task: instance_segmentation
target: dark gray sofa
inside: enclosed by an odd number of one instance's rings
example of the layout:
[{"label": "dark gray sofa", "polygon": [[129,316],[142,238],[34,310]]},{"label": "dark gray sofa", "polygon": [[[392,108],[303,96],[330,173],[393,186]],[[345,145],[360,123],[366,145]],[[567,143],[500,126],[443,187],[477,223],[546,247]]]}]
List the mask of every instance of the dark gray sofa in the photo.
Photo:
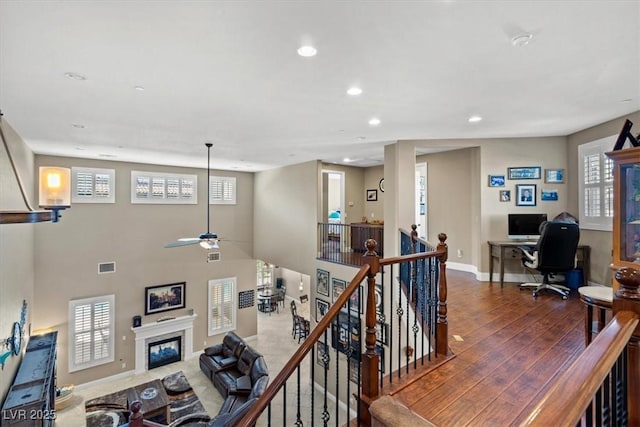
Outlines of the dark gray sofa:
[{"label": "dark gray sofa", "polygon": [[227,427],[234,426],[249,410],[253,404],[264,392],[268,385],[269,379],[267,366],[262,355],[249,346],[233,332],[228,332],[221,343],[208,348],[200,357],[200,365],[201,369],[213,383],[216,389],[226,398],[217,416],[211,420],[209,427]]}]

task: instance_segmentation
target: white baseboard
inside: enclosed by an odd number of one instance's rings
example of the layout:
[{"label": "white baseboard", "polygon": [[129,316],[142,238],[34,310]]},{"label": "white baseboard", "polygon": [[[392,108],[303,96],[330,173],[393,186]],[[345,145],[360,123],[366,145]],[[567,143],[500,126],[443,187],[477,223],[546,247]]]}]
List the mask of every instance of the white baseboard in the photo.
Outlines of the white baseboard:
[{"label": "white baseboard", "polygon": [[130,371],[125,371],[114,375],[102,378],[92,381],[85,383],[79,384],[75,386],[75,390],[81,390],[98,385],[110,382],[116,380],[125,378],[131,376],[135,375],[135,370],[128,370]]}]

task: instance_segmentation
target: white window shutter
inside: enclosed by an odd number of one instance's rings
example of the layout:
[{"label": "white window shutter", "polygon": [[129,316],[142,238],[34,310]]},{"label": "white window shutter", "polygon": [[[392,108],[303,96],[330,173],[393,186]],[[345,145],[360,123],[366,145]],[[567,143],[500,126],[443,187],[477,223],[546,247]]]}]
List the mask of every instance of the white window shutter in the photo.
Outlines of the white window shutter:
[{"label": "white window shutter", "polygon": [[79,300],[73,300],[69,302],[70,347],[69,368],[70,372],[91,367],[114,361],[114,331],[115,295],[104,296]]},{"label": "white window shutter", "polygon": [[209,204],[236,204],[236,188],[237,182],[236,177],[231,177],[211,176],[209,181],[210,189],[210,197]]}]

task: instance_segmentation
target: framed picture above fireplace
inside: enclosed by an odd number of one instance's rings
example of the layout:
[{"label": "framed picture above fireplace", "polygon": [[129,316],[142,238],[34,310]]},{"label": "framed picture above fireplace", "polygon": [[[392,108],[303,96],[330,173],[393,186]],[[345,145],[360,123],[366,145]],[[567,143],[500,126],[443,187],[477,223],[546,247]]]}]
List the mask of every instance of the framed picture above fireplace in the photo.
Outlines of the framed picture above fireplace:
[{"label": "framed picture above fireplace", "polygon": [[145,288],[145,315],[183,308],[186,308],[186,282],[179,282],[177,283],[169,284],[165,285],[151,286]]}]

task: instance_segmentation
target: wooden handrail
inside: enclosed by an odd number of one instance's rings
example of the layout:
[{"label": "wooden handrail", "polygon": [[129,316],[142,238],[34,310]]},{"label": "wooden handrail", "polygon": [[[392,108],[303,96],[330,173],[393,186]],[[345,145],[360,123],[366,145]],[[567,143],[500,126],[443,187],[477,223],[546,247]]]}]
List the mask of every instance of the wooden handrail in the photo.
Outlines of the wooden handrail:
[{"label": "wooden handrail", "polygon": [[273,380],[260,398],[251,408],[245,417],[238,423],[238,427],[248,427],[253,425],[264,410],[277,394],[284,385],[288,379],[295,371],[306,356],[313,348],[316,342],[321,338],[325,331],[330,325],[333,318],[337,316],[341,309],[366,277],[370,269],[369,265],[365,264],[358,271],[345,290],[338,298],[328,311],[312,330],[309,336],[301,345],[288,362]]},{"label": "wooden handrail", "polygon": [[626,364],[627,368],[626,377],[622,379],[626,393],[622,398],[626,399],[627,415],[626,426],[640,426],[640,407],[637,403],[640,399],[640,271],[633,268],[623,267],[616,272],[615,276],[621,287],[615,294],[613,300],[613,318],[569,368],[557,377],[545,393],[526,408],[521,413],[512,425],[527,426],[552,426],[568,427],[577,425],[592,401],[621,355],[626,352],[627,360]]},{"label": "wooden handrail", "polygon": [[542,426],[573,427],[577,425],[596,392],[609,373],[612,367],[627,344],[639,322],[639,316],[632,312],[624,311],[615,315],[614,317],[585,350],[557,379],[554,384],[534,406],[526,408],[522,416],[512,425],[527,426]]}]

